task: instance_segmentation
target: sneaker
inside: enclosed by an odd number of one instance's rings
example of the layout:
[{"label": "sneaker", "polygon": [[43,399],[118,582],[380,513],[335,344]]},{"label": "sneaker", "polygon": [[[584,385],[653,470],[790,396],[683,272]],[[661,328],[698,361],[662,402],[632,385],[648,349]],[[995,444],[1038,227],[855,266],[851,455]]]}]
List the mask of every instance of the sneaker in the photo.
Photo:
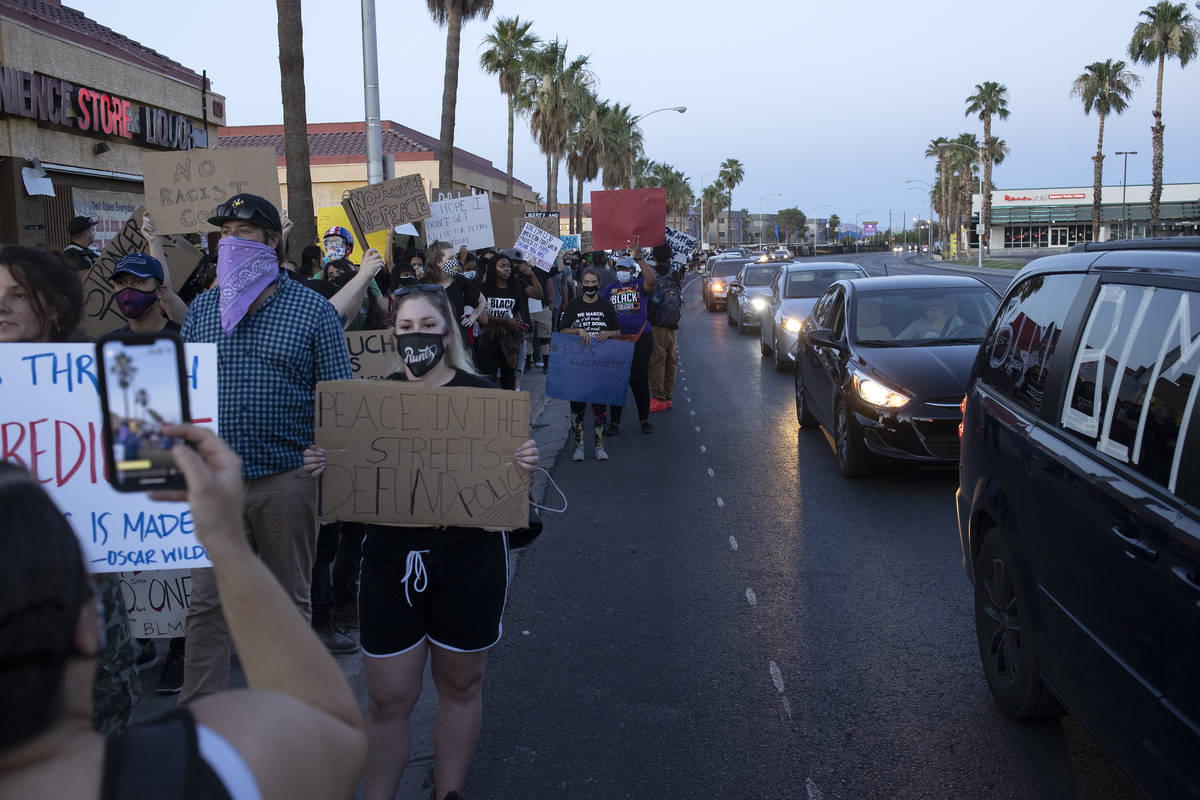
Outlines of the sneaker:
[{"label": "sneaker", "polygon": [[583,446],[577,446],[572,457],[572,461],[577,462],[581,462],[585,460],[585,454]]},{"label": "sneaker", "polygon": [[665,411],[668,407],[665,401],[660,400],[657,398],[653,398],[650,403],[649,410],[651,413],[655,413]]},{"label": "sneaker", "polygon": [[605,436],[614,436],[618,435],[619,431],[619,427],[618,423],[609,423],[606,428],[605,432]]},{"label": "sneaker", "polygon": [[183,681],[184,663],[184,651],[172,648],[168,653],[166,660],[160,672],[156,692],[160,694],[178,694],[181,690]]},{"label": "sneaker", "polygon": [[347,603],[335,607],[331,614],[331,622],[338,630],[347,631],[355,630],[359,628],[357,606],[353,603]]},{"label": "sneaker", "polygon": [[645,421],[641,423],[641,430],[643,434],[649,434],[653,432],[653,427],[649,421]]},{"label": "sneaker", "polygon": [[148,670],[158,664],[159,660],[158,654],[153,640],[149,639],[139,639],[138,642],[140,647],[136,663],[136,667],[139,672]]},{"label": "sneaker", "polygon": [[594,453],[595,459],[598,461],[605,461],[609,459],[606,449],[602,446],[596,446]]},{"label": "sneaker", "polygon": [[330,653],[337,655],[351,654],[358,650],[358,646],[352,640],[331,624],[331,622],[313,629],[317,636]]}]

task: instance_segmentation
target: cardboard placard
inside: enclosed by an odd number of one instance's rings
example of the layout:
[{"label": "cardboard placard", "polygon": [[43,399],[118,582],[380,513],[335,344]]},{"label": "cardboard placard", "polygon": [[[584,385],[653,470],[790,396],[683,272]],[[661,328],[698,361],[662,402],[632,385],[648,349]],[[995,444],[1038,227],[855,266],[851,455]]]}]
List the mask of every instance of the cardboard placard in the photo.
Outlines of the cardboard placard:
[{"label": "cardboard placard", "polygon": [[698,239],[686,233],[668,227],[664,230],[666,243],[673,251],[672,264],[683,265],[687,263],[695,249]]},{"label": "cardboard placard", "polygon": [[494,246],[489,199],[484,195],[468,195],[461,197],[430,203],[431,216],[425,222],[426,239],[430,242],[439,241],[447,242],[456,248],[465,245],[470,251]]},{"label": "cardboard placard", "polygon": [[179,570],[159,570],[120,573],[121,592],[128,616],[131,631],[136,638],[180,638],[185,636],[185,617],[190,606],[191,588],[191,569]]},{"label": "cardboard placard", "polygon": [[518,237],[524,226],[524,223],[528,223],[556,237],[561,235],[561,224],[557,212],[524,212],[522,222],[515,227]]},{"label": "cardboard placard", "polygon": [[526,261],[548,272],[551,270],[562,247],[563,241],[559,236],[550,234],[533,225],[531,220],[527,220],[515,245],[522,253]]},{"label": "cardboard placard", "polygon": [[316,391],[316,441],[326,454],[327,466],[320,480],[317,519],[366,522],[409,527],[453,525],[492,530],[513,530],[528,526],[529,474],[515,465],[513,454],[529,437],[530,406],[528,393],[464,387],[432,387],[400,381],[347,380],[318,383]]},{"label": "cardboard placard", "polygon": [[501,249],[510,248],[514,246],[523,226],[524,205],[519,202],[491,202],[490,209],[495,246]]},{"label": "cardboard placard", "polygon": [[611,339],[584,345],[578,336],[554,332],[551,338],[550,350],[551,356],[545,391],[546,397],[614,406],[624,406],[635,344],[629,341]]},{"label": "cardboard placard", "polygon": [[265,198],[278,209],[282,206],[274,147],[231,148],[162,152],[143,152],[142,159],[146,207],[151,211],[161,233],[209,233],[219,229],[206,222],[220,204],[238,193],[251,193]]},{"label": "cardboard placard", "polygon": [[650,247],[665,243],[666,203],[665,188],[656,188],[601,191],[591,191],[593,238],[595,249],[625,249],[633,240],[638,239],[641,247]]},{"label": "cardboard placard", "polygon": [[344,336],[351,364],[352,374],[356,378],[382,379],[402,368],[396,353],[395,335],[391,330],[373,330],[371,331],[345,331]]},{"label": "cardboard placard", "polygon": [[581,239],[580,240],[581,253],[591,252],[594,250],[593,243],[593,235],[591,230],[585,230],[580,235]]},{"label": "cardboard placard", "polygon": [[560,236],[563,251],[580,251],[581,245],[581,238],[580,234],[568,234]]},{"label": "cardboard placard", "polygon": [[[28,468],[68,518],[80,542],[87,567],[94,572],[118,572],[132,569],[185,568],[210,565],[206,551],[196,538],[191,512],[186,503],[153,502],[143,493],[121,493],[112,488],[105,476],[101,412],[93,344],[8,344],[0,348],[0,450],[4,459]],[[217,347],[212,344],[187,344],[185,352],[193,420],[215,429],[217,412]]]},{"label": "cardboard placard", "polygon": [[431,212],[422,177],[418,174],[411,174],[350,190],[348,198],[355,219],[365,235],[394,228],[395,226],[428,218]]}]

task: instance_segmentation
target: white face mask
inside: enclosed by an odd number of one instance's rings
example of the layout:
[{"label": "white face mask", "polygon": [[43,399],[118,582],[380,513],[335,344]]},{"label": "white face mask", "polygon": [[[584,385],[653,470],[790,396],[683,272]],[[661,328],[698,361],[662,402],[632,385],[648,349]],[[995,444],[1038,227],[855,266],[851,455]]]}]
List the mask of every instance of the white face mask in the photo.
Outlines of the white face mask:
[{"label": "white face mask", "polygon": [[618,270],[616,273],[618,281],[622,283],[628,282],[630,280],[632,273],[628,270]]},{"label": "white face mask", "polygon": [[323,242],[327,256],[331,262],[345,258],[347,250],[345,241],[339,236],[326,238]]}]

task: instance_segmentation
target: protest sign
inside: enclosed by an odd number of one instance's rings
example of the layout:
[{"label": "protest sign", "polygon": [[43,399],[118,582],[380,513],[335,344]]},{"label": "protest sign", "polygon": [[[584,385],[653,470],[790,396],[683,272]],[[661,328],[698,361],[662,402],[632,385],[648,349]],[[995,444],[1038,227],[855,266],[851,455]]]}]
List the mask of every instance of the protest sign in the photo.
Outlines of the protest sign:
[{"label": "protest sign", "polygon": [[522,221],[514,227],[518,237],[524,227],[524,223],[530,224],[556,237],[561,235],[561,227],[558,212],[547,212],[535,211],[533,212],[524,212]]},{"label": "protest sign", "polygon": [[221,203],[239,193],[252,193],[263,197],[280,210],[281,199],[274,147],[235,147],[184,151],[146,152],[142,154],[145,201],[162,233],[207,233],[219,230],[206,221]]},{"label": "protest sign", "polygon": [[190,606],[191,588],[191,569],[177,570],[159,570],[119,573],[121,593],[129,619],[130,629],[136,638],[179,638],[185,636],[185,617]]},{"label": "protest sign", "polygon": [[402,368],[396,354],[395,336],[391,330],[374,330],[372,331],[345,331],[344,336],[351,364],[352,373],[355,378],[384,378]]},{"label": "protest sign", "polygon": [[598,249],[623,249],[636,238],[642,247],[649,247],[665,243],[666,201],[665,188],[653,188],[591,192],[592,223],[594,247]]},{"label": "protest sign", "polygon": [[590,252],[594,250],[592,231],[586,230],[580,234],[580,244],[581,252]]},{"label": "protest sign", "polygon": [[87,217],[96,220],[94,228],[95,238],[91,246],[102,252],[109,242],[121,229],[142,202],[142,195],[138,193],[83,189],[71,186],[71,196],[75,215]]},{"label": "protest sign", "polygon": [[559,236],[548,233],[534,226],[530,220],[526,220],[524,227],[516,242],[516,248],[521,251],[526,261],[546,271],[550,270],[554,265],[557,256],[562,247],[562,240]]},{"label": "protest sign", "polygon": [[489,210],[491,214],[493,232],[496,248],[510,248],[514,246],[523,226],[524,205],[519,202],[491,202]]},{"label": "protest sign", "polygon": [[672,263],[676,265],[683,265],[687,263],[696,246],[698,239],[686,233],[666,227],[666,243],[673,251]]},{"label": "protest sign", "polygon": [[353,215],[364,234],[385,231],[398,225],[429,218],[430,210],[422,178],[419,174],[410,174],[367,186],[351,189],[348,198]]},{"label": "protest sign", "polygon": [[399,381],[348,380],[319,383],[316,392],[316,444],[325,450],[327,465],[319,483],[318,518],[324,521],[358,521],[400,526],[456,525],[491,530],[510,530],[527,527],[530,475],[514,464],[514,451],[529,438],[529,394],[509,391],[463,387],[433,387]]},{"label": "protest sign", "polygon": [[[341,226],[349,229],[353,227],[344,208],[340,205],[318,208],[317,213],[317,221],[318,235],[323,236],[324,232],[335,226]],[[354,250],[347,255],[348,260],[355,264],[360,264],[362,256],[366,249],[374,248],[384,254],[387,248],[388,232],[382,231],[366,235],[366,246],[363,245],[362,240],[355,235],[356,242]]]},{"label": "protest sign", "polygon": [[456,248],[463,245],[472,250],[494,246],[490,207],[487,195],[470,195],[461,197],[430,203],[431,216],[424,222],[427,242],[441,241],[449,243]]},{"label": "protest sign", "polygon": [[[185,503],[154,502],[141,493],[118,493],[106,480],[100,405],[93,344],[10,344],[0,347],[0,458],[24,466],[38,480],[70,521],[80,541],[87,567],[94,572],[114,572],[131,569],[182,568],[210,565],[205,550],[195,537],[191,512]],[[193,421],[215,428],[217,409],[216,345],[188,345],[185,352]]]},{"label": "protest sign", "polygon": [[581,245],[581,238],[579,234],[560,235],[562,242],[562,251],[580,251]]},{"label": "protest sign", "polygon": [[550,348],[551,357],[545,390],[546,397],[615,406],[624,406],[629,381],[634,348],[634,342],[612,339],[583,345],[578,335],[552,333]]}]

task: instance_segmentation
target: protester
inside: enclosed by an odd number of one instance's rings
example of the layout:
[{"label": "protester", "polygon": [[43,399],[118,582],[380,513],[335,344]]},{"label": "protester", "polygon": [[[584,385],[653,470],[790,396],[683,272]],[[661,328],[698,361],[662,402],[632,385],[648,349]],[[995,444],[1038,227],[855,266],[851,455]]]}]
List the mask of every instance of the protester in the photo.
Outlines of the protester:
[{"label": "protester", "polygon": [[215,285],[216,281],[216,255],[211,253],[206,253],[201,259],[178,292],[180,299],[185,305],[189,305],[195,298]]},{"label": "protester", "polygon": [[[560,270],[549,282],[549,299],[551,311],[551,330],[556,331],[560,329],[560,323],[563,311],[567,304],[579,295],[578,285],[575,280],[575,271],[579,263],[578,257],[569,254],[564,259],[564,269]],[[548,347],[543,353],[543,373],[548,372],[549,360],[549,352]]]},{"label": "protester", "polygon": [[[429,657],[438,698],[434,740],[435,798],[459,798],[481,726],[483,680],[488,650],[500,639],[509,576],[507,534],[457,526],[417,528],[367,524],[363,548],[359,602],[361,646],[366,658],[368,757],[364,778],[365,800],[393,800],[411,753],[411,715],[420,695],[424,667]],[[495,388],[494,384],[472,373],[455,314],[441,286],[425,283],[401,288],[396,298],[394,330],[403,368],[388,379],[423,383],[428,386]],[[514,463],[529,473],[538,466],[538,451],[533,439],[525,441],[514,454]],[[306,467],[315,478],[325,467],[324,453],[313,446],[305,454]]]},{"label": "protester", "polygon": [[126,254],[114,265],[110,279],[114,288],[114,300],[128,323],[118,330],[142,333],[164,330],[178,332],[187,312],[187,306],[173,290],[169,270],[164,267],[166,260],[162,238],[155,233],[156,226],[149,212],[143,215],[141,231],[147,242],[149,254],[138,252]]},{"label": "protester", "polygon": [[524,274],[530,274],[530,267],[519,250],[514,248],[500,252],[485,279],[482,288],[488,307],[488,317],[478,340],[476,357],[480,372],[491,379],[499,372],[501,388],[516,389],[519,360],[528,324],[522,319],[528,316],[527,298],[542,299],[540,285],[530,277],[531,283],[523,283],[514,273],[513,266],[514,260]]},{"label": "protester", "polygon": [[[599,295],[599,274],[593,267],[584,271],[581,281],[582,296],[570,301],[563,310],[559,332],[579,336],[582,343],[586,345],[593,341],[602,342],[620,332],[620,322],[611,303]],[[572,460],[581,461],[585,460],[584,445],[584,418],[587,402],[571,400],[570,404],[572,415],[572,431],[576,445]],[[607,421],[607,406],[592,402],[595,446],[594,455],[597,461],[607,461],[609,457],[604,445],[604,438]]]},{"label": "protester", "polygon": [[682,309],[682,298],[681,277],[684,267],[671,269],[672,249],[665,244],[654,248],[652,252],[656,284],[650,305],[650,321],[654,347],[649,368],[649,381],[652,398],[650,405],[651,413],[669,410],[671,406],[677,366],[677,351],[676,336]]},{"label": "protester", "polygon": [[312,277],[321,270],[324,253],[321,247],[316,245],[309,245],[302,249],[300,263],[297,272],[297,277],[308,279]]},{"label": "protester", "polygon": [[442,286],[446,293],[459,325],[465,328],[470,328],[477,322],[486,322],[487,302],[481,297],[478,287],[460,274],[461,268],[459,260],[451,255],[453,247],[443,242],[434,242],[429,248],[425,265],[425,273],[422,280]]},{"label": "protester", "polygon": [[[190,308],[182,330],[184,341],[217,343],[219,424],[222,435],[242,458],[247,500],[243,520],[251,544],[306,619],[310,616],[310,590],[317,534],[315,519],[316,493],[312,482],[296,480],[306,474],[301,467],[305,447],[314,440],[314,388],[319,381],[352,378],[349,358],[339,322],[331,304],[280,269],[279,248],[283,240],[283,225],[276,207],[257,195],[239,194],[219,206],[209,223],[221,229],[217,263],[218,287],[198,297]],[[194,569],[190,610],[186,620],[187,647],[181,704],[227,687],[230,665],[230,640],[212,570]]]},{"label": "protester", "polygon": [[[365,757],[366,743],[358,702],[334,661],[324,653],[277,582],[255,558],[243,534],[240,510],[244,502],[241,467],[235,454],[211,432],[191,425],[170,425],[163,433],[188,440],[196,449],[180,444],[171,452],[186,478],[196,537],[210,555],[250,689],[207,697],[154,723],[136,725],[121,734],[106,737],[91,730],[93,679],[104,643],[95,595],[75,533],[34,477],[15,465],[0,463],[0,567],[0,773],[0,796],[7,798],[174,797],[219,798],[325,798],[350,796]],[[184,499],[180,493],[166,493],[162,499]]]},{"label": "protester", "polygon": [[[82,282],[98,257],[98,253],[91,248],[95,240],[95,228],[96,220],[86,216],[76,216],[68,223],[68,234],[71,242],[64,249],[64,254],[70,254],[83,260],[72,265],[76,270],[76,276]],[[86,262],[86,267],[76,266]]]},{"label": "protester", "polygon": [[603,292],[611,285],[616,282],[617,278],[616,272],[608,266],[609,262],[607,254],[603,251],[592,251],[592,265],[597,271],[600,278],[600,291]]},{"label": "protester", "polygon": [[[363,277],[361,295],[357,290],[332,300],[337,309],[344,329],[353,331],[386,327],[387,304],[374,277],[383,266],[381,256],[377,268],[370,272],[370,278]],[[354,239],[350,231],[340,226],[333,226],[326,231],[322,241],[326,256],[324,268],[312,274],[312,279],[328,279],[340,289],[346,286],[359,268],[348,259],[354,248]],[[354,289],[361,288],[355,282]]]},{"label": "protester", "polygon": [[[641,258],[639,246],[635,243],[631,251],[637,256],[624,256],[617,260],[616,282],[601,290],[603,297],[612,303],[621,322],[621,338],[635,343],[629,383],[637,408],[642,432],[647,434],[654,430],[649,420],[650,407],[649,366],[654,347],[653,338],[647,318],[649,297],[656,287],[656,274]],[[624,406],[613,406],[607,433],[617,436]]]},{"label": "protester", "polygon": [[524,371],[529,372],[534,366],[542,368],[544,375],[547,371],[551,334],[554,329],[550,301],[551,296],[550,281],[562,271],[559,258],[549,271],[533,266],[530,274],[541,290],[543,300],[527,300],[530,310],[530,329],[528,339],[528,349],[529,355],[524,365]]}]

